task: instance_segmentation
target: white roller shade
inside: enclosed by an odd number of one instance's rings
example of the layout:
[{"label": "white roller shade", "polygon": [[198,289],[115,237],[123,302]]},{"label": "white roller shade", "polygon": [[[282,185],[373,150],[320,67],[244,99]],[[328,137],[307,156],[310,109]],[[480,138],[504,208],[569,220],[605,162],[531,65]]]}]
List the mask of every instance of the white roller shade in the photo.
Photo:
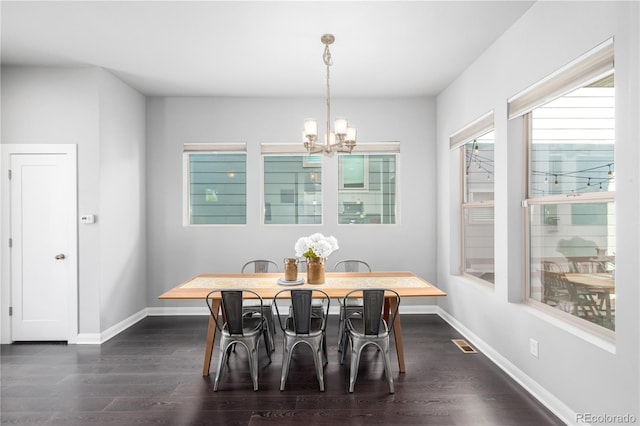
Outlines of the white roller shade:
[{"label": "white roller shade", "polygon": [[183,152],[187,153],[190,152],[246,152],[246,143],[185,143],[183,147]]},{"label": "white roller shade", "polygon": [[261,143],[261,154],[307,154],[307,150],[302,143],[291,144],[275,143]]},{"label": "white roller shade", "polygon": [[381,142],[379,143],[358,143],[354,149],[352,153],[355,154],[362,154],[385,153],[400,153],[400,142]]},{"label": "white roller shade", "polygon": [[489,112],[453,134],[450,137],[450,148],[455,149],[476,138],[485,134],[494,129],[494,111]]},{"label": "white roller shade", "polygon": [[[380,143],[358,143],[352,153],[357,154],[384,153],[400,153],[400,142],[382,142]],[[261,143],[261,154],[307,154],[306,148],[301,144],[290,144],[268,143]],[[320,154],[312,154],[315,155],[322,155]]]},{"label": "white roller shade", "polygon": [[600,79],[613,71],[614,67],[614,46],[613,39],[609,39],[587,53],[546,78],[521,92],[508,100],[508,115],[510,119],[520,116],[563,95]]}]

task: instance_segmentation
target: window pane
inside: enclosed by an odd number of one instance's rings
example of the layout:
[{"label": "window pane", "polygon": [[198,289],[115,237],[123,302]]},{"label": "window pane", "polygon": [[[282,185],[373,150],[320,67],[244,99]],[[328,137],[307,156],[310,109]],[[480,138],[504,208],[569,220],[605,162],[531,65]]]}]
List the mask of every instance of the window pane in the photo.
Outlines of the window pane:
[{"label": "window pane", "polygon": [[292,155],[274,156],[263,156],[264,162],[264,224],[322,224],[321,156]]},{"label": "window pane", "polygon": [[615,134],[614,101],[614,83],[613,74],[599,81],[574,91],[532,111],[531,116],[532,133],[530,175],[530,198],[542,197],[547,195],[577,193],[584,193],[614,190],[614,152]]},{"label": "window pane", "polygon": [[464,273],[476,276],[489,282],[494,283],[494,266],[495,262],[494,247],[494,206],[488,207],[463,207],[464,220],[463,257]]},{"label": "window pane", "polygon": [[339,224],[396,224],[396,154],[367,154],[365,155],[342,155],[338,156],[339,172],[339,180],[338,199],[339,205],[338,220]]},{"label": "window pane", "polygon": [[465,187],[464,202],[474,202],[494,200],[494,152],[495,132],[492,131],[464,145],[465,159]]},{"label": "window pane", "polygon": [[603,203],[530,205],[530,256],[531,274],[530,297],[548,305],[609,329],[615,330],[615,205],[612,201]]},{"label": "window pane", "polygon": [[216,153],[189,153],[189,206],[190,224],[246,224],[246,154]]}]

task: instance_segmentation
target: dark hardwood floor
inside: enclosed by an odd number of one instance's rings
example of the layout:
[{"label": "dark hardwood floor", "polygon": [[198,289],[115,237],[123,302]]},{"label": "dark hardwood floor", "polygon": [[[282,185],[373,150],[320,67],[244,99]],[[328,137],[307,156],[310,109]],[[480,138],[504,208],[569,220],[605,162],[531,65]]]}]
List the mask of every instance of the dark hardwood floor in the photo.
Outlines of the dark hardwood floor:
[{"label": "dark hardwood floor", "polygon": [[305,346],[294,354],[285,392],[279,390],[283,334],[278,333],[277,348],[270,365],[262,345],[260,349],[259,392],[252,391],[245,351],[240,346],[232,356],[218,392],[211,391],[218,357],[216,344],[211,376],[204,379],[201,375],[207,316],[148,317],[102,345],[28,344],[1,345],[1,424],[6,425],[200,425],[372,425],[556,425],[564,424],[482,354],[464,354],[450,340],[462,337],[437,315],[403,315],[402,320],[407,372],[399,375],[396,357],[392,355],[395,394],[389,394],[379,353],[373,347],[364,351],[354,394],[348,394],[348,356],[344,366],[340,366],[336,343],[337,318],[332,317],[329,326],[329,363],[325,369],[326,392],[319,392],[310,351]]}]

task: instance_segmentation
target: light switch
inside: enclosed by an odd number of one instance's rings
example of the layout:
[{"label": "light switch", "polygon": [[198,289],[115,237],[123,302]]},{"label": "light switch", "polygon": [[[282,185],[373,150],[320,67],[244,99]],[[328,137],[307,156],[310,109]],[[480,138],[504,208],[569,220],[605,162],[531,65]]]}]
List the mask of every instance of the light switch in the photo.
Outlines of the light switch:
[{"label": "light switch", "polygon": [[91,214],[87,214],[89,215],[81,215],[81,223],[87,224],[91,224],[95,223],[95,215]]}]

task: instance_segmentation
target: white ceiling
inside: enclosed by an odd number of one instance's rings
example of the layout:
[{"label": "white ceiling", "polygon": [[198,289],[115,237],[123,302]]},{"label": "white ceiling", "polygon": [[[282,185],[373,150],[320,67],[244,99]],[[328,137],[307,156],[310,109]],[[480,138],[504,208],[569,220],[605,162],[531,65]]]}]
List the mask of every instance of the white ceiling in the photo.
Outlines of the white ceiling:
[{"label": "white ceiling", "polygon": [[334,64],[331,70],[332,96],[409,96],[438,94],[531,6],[532,1],[372,1],[138,1],[77,1],[61,2],[1,1],[1,59],[3,64],[54,65],[91,65],[105,68],[145,95],[288,96],[323,96],[325,92],[322,34],[331,32],[337,38],[331,49]]}]

